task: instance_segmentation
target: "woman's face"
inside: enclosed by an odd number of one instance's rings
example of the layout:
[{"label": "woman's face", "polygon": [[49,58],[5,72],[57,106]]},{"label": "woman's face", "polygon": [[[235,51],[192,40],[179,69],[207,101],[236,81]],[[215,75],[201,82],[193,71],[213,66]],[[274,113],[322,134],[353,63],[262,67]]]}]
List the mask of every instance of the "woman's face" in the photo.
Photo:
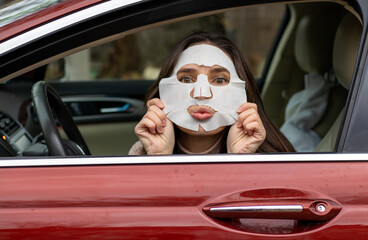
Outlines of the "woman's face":
[{"label": "woman's face", "polygon": [[165,104],[164,111],[169,119],[175,123],[181,129],[186,129],[197,134],[209,134],[213,131],[223,130],[226,126],[231,125],[236,122],[238,116],[236,110],[244,101],[246,103],[245,82],[239,79],[232,61],[222,50],[214,46],[206,44],[193,45],[181,53],[172,75],[168,78],[162,79],[159,85],[160,97]]},{"label": "woman's face", "polygon": [[[187,84],[195,83],[199,81],[203,81],[202,86],[195,86],[190,92],[190,96],[191,98],[200,100],[211,99],[213,98],[213,93],[209,87],[210,85],[215,86],[222,87],[228,85],[230,81],[230,75],[229,71],[225,68],[217,65],[211,67],[203,66],[204,65],[199,66],[196,64],[188,64],[180,68],[177,73],[177,77],[178,81],[182,83]],[[203,120],[210,119],[216,112],[214,109],[206,105],[191,105],[187,110],[189,114],[194,118],[198,120]],[[205,91],[209,91],[206,95]]]},{"label": "woman's face", "polygon": [[[177,73],[177,78],[179,82],[187,84],[188,83],[193,83],[197,82],[198,75],[203,75],[207,76],[208,85],[216,86],[220,87],[228,85],[230,81],[230,75],[229,71],[225,68],[221,66],[217,65],[210,67],[201,65],[193,64],[187,64],[180,68]],[[209,119],[213,117],[216,112],[214,109],[206,105],[191,105],[187,110],[188,114],[192,117],[200,121]],[[214,135],[226,129],[226,126],[223,126],[211,131],[207,132],[200,126],[198,131],[194,131],[184,128],[177,126],[180,130],[186,133],[193,135]],[[204,96],[194,88],[190,93],[190,97],[196,99],[210,99],[213,97],[213,93],[210,91],[208,96]]]}]

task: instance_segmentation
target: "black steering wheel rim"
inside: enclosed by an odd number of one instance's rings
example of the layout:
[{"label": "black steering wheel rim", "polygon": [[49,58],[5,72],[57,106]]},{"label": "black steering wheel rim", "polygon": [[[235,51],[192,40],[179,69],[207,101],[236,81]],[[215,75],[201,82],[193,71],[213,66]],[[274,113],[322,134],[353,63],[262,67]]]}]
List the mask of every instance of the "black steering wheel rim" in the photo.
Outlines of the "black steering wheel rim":
[{"label": "black steering wheel rim", "polygon": [[67,107],[55,89],[48,83],[44,81],[38,81],[32,88],[32,97],[37,116],[49,151],[49,155],[54,156],[65,156],[70,155],[68,149],[68,144],[62,139],[58,130],[56,122],[53,116],[52,109],[69,139],[77,145],[82,150],[79,154],[90,155],[90,152],[82,136]]}]

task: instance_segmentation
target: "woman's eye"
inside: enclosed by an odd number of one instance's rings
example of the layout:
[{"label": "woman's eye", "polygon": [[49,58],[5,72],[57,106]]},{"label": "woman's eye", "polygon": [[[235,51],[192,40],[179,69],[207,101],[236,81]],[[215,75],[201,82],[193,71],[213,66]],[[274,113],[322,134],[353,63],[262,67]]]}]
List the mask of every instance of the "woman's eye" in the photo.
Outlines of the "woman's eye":
[{"label": "woman's eye", "polygon": [[184,76],[185,77],[180,78],[179,81],[183,83],[193,83],[194,81],[193,82],[192,78]]},{"label": "woman's eye", "polygon": [[226,78],[222,77],[217,77],[216,79],[215,77],[214,84],[217,85],[224,85],[228,83],[228,80]]}]

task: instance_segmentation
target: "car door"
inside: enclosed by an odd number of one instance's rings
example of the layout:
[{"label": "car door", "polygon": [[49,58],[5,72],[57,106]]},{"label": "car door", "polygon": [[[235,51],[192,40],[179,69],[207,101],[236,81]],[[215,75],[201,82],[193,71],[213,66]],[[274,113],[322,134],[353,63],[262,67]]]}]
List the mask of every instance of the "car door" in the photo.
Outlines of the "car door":
[{"label": "car door", "polygon": [[[365,109],[367,81],[366,68],[365,37],[361,44],[347,103],[335,150],[328,153],[291,153],[241,154],[101,157],[92,156],[72,157],[4,157],[0,159],[0,239],[228,239],[366,239],[368,235],[366,218],[368,193],[367,173],[368,167],[367,147],[364,140],[367,127]],[[168,15],[172,18],[186,14],[235,6],[240,3],[219,1],[211,5],[209,1],[199,4],[195,1],[183,1],[159,3],[151,0],[128,10],[121,8],[131,15],[134,10],[136,20],[143,12],[157,21]],[[5,79],[11,71],[19,70],[16,63],[27,64],[14,57],[10,63],[1,65]],[[40,49],[27,53],[31,56],[47,52],[50,48]],[[367,7],[364,1],[355,1],[362,10]],[[85,44],[86,39],[82,38],[71,44]],[[58,51],[64,51],[63,44]]]},{"label": "car door", "polygon": [[59,238],[92,239],[100,238],[113,239],[270,239],[361,239],[367,238],[366,215],[367,183],[366,179],[367,163],[366,154],[275,154],[265,155],[171,156],[118,158],[58,159],[38,160],[34,159],[1,161],[1,186],[0,235],[2,239],[36,238],[41,239]]}]

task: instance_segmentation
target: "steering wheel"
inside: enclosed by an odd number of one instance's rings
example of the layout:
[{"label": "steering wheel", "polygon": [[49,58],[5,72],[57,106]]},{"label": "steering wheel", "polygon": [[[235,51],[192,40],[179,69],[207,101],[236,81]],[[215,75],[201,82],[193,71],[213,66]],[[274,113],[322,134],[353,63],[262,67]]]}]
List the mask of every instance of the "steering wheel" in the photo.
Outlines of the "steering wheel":
[{"label": "steering wheel", "polygon": [[[84,155],[90,155],[90,152],[76,124],[73,119],[71,114],[59,95],[53,87],[48,83],[44,81],[39,81],[32,86],[32,97],[37,116],[49,151],[49,155],[54,156]],[[52,112],[54,113],[69,139],[70,140],[63,140],[58,130],[56,122],[54,119]]]}]

